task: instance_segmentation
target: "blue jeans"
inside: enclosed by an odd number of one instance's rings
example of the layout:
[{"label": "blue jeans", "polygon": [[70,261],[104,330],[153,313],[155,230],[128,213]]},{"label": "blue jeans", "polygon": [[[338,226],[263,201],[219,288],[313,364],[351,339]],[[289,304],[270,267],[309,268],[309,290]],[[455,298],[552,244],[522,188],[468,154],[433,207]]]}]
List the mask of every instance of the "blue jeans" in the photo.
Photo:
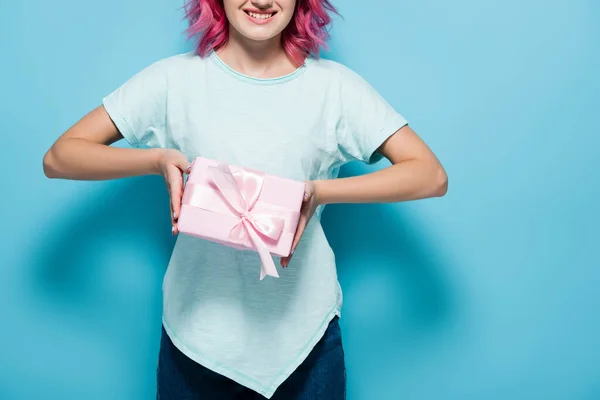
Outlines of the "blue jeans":
[{"label": "blue jeans", "polygon": [[[266,399],[262,395],[204,367],[192,360],[182,353],[174,346],[163,327],[157,372],[157,400],[253,400]],[[304,362],[300,365],[276,391],[271,400],[344,400],[346,396],[346,373],[339,321],[337,315],[330,323],[322,339],[318,342]]]}]

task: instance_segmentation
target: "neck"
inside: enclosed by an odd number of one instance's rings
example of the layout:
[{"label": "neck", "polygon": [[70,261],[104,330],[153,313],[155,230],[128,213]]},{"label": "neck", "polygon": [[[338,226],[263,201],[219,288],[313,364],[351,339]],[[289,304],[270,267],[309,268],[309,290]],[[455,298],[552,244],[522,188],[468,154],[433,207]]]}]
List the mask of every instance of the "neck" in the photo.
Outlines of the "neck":
[{"label": "neck", "polygon": [[258,78],[275,78],[293,72],[296,68],[288,58],[281,44],[281,34],[267,40],[257,41],[251,40],[241,35],[232,28],[231,28],[228,42],[216,52],[221,59],[232,68],[241,73]]}]

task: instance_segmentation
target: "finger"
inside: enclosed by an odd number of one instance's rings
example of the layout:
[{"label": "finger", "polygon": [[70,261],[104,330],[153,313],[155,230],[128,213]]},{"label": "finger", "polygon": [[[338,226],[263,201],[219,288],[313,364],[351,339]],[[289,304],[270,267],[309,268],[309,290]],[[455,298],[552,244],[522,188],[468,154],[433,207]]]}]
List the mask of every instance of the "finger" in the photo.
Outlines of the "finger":
[{"label": "finger", "polygon": [[284,268],[286,268],[288,266],[291,259],[291,256],[285,256],[287,257],[282,257],[280,260],[280,265]]},{"label": "finger", "polygon": [[178,221],[181,206],[182,192],[182,185],[180,181],[176,181],[171,184],[170,191],[172,214],[173,221]]},{"label": "finger", "polygon": [[182,176],[175,176],[171,181],[170,189],[171,209],[171,216],[173,224],[173,234],[178,234],[177,220],[178,220],[181,207],[182,191]]},{"label": "finger", "polygon": [[176,222],[174,218],[173,199],[172,201],[171,186],[170,181],[167,175],[165,175],[164,178],[165,183],[169,197],[169,207],[170,211],[171,227],[172,235],[175,235],[175,230]]},{"label": "finger", "polygon": [[307,218],[305,214],[301,214],[291,247],[290,255],[282,259],[282,266],[287,267],[300,240],[305,229],[307,222]]},{"label": "finger", "polygon": [[177,231],[176,225],[176,221],[174,217],[173,203],[172,198],[170,191],[169,192],[169,199],[170,197],[169,205],[170,211],[171,227],[171,231],[172,235],[176,235]]},{"label": "finger", "polygon": [[184,173],[190,174],[189,173],[191,169],[191,164],[182,154],[182,157],[177,159],[176,163],[174,164]]},{"label": "finger", "polygon": [[300,216],[292,244],[291,251],[290,255],[293,254],[298,244],[307,224],[308,219],[306,214],[304,213],[303,212]]},{"label": "finger", "polygon": [[311,196],[312,195],[307,192],[306,192],[304,193],[303,202],[307,202],[310,198]]},{"label": "finger", "polygon": [[[302,235],[308,219],[304,213],[302,213],[300,217],[299,221],[292,244],[289,256],[283,257],[280,259],[280,263],[283,268],[288,266],[293,254]],[[304,194],[302,202],[306,204],[313,194],[307,189]],[[307,207],[303,203],[303,211]]]},{"label": "finger", "polygon": [[281,259],[280,263],[283,268],[284,268],[288,267],[290,263],[292,258],[292,254],[290,253],[291,254],[287,256],[282,258]]},{"label": "finger", "polygon": [[177,223],[173,216],[172,205],[171,208],[171,223],[172,227],[171,228],[171,232],[173,236],[177,235],[178,232]]}]

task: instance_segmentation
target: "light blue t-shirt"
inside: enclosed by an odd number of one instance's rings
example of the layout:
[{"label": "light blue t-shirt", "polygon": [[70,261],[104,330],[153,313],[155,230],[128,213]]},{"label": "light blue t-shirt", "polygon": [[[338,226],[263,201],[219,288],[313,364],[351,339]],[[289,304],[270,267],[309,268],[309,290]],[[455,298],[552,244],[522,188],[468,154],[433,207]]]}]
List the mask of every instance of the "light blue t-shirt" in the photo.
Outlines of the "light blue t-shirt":
[{"label": "light blue t-shirt", "polygon": [[[278,78],[260,79],[241,74],[226,65],[214,51],[204,59],[192,52],[179,54],[156,61],[139,72],[103,99],[103,105],[126,140],[134,147],[158,147],[179,149],[191,161],[198,155],[301,181],[336,178],[340,165],[353,160],[371,163],[383,158],[376,150],[388,137],[408,123],[360,75],[336,61],[309,57],[302,66],[289,74]],[[270,398],[278,387],[300,365],[323,335],[331,319],[341,313],[342,293],[338,282],[334,255],[322,230],[320,206],[307,227],[288,268],[282,269],[274,256],[280,277],[259,280],[260,260],[256,252],[235,249],[186,235],[178,236],[163,282],[163,324],[174,344],[187,356],[206,367]]]}]

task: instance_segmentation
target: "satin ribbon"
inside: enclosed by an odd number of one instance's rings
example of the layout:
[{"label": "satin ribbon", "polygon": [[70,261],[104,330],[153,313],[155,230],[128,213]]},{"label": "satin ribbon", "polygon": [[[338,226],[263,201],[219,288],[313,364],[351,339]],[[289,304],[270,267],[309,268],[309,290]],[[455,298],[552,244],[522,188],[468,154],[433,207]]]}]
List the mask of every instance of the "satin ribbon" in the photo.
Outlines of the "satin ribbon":
[{"label": "satin ribbon", "polygon": [[218,165],[209,167],[214,182],[223,197],[230,207],[233,214],[239,217],[239,221],[229,232],[230,239],[241,241],[245,240],[247,234],[261,259],[260,281],[267,275],[279,277],[275,264],[267,247],[261,235],[276,241],[278,240],[285,226],[285,219],[275,215],[258,212],[253,210],[263,187],[264,179],[263,173],[241,169],[239,173],[242,182],[238,184],[227,164],[222,163]]}]

